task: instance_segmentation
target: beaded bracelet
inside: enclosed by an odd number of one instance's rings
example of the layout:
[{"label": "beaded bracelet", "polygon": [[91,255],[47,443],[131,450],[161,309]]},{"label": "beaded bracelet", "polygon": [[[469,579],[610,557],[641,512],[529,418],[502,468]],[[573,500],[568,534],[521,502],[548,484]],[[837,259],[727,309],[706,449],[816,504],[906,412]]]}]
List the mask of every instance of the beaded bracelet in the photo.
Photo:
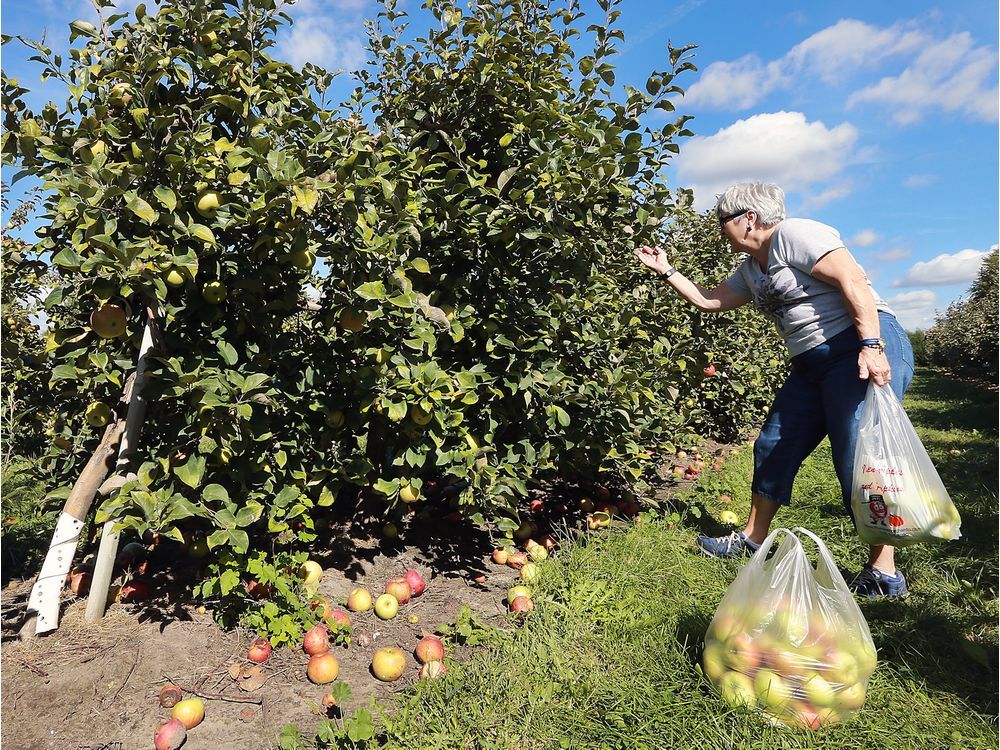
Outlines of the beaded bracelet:
[{"label": "beaded bracelet", "polygon": [[883,353],[885,349],[885,341],[881,338],[866,338],[859,341],[859,348],[874,348]]}]

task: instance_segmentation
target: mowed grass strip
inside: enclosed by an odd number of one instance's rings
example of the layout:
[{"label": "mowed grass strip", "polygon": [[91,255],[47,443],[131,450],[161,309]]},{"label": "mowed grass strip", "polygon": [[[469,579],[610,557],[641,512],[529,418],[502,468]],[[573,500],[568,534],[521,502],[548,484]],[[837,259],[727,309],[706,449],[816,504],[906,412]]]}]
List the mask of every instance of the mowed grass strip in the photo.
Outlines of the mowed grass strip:
[{"label": "mowed grass strip", "polygon": [[[441,680],[420,683],[382,716],[382,746],[393,748],[695,748],[703,750],[722,748],[997,748],[997,395],[921,370],[906,405],[963,516],[963,538],[955,543],[902,549],[898,559],[913,592],[909,600],[862,603],[880,655],[861,714],[849,723],[815,732],[772,726],[753,712],[728,709],[711,690],[698,665],[705,628],[741,563],[703,559],[693,549],[696,530],[719,528],[712,520],[724,507],[715,498],[721,493],[733,494],[732,510],[746,512],[752,459],[749,447],[736,452],[721,473],[707,476],[691,495],[697,509],[680,520],[659,519],[587,538],[546,563],[536,590],[538,607],[523,624],[502,632],[481,631],[482,645]],[[779,515],[781,526],[807,526],[825,540],[845,572],[858,570],[866,553],[841,505],[827,445],[821,447],[804,466],[796,485],[794,505]]]}]

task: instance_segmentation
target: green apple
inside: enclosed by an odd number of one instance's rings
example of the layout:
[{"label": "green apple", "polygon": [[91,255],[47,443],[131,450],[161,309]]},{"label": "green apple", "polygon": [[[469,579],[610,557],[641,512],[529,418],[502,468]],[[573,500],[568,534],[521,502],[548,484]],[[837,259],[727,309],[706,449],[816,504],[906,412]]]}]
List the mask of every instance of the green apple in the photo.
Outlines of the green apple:
[{"label": "green apple", "polygon": [[86,421],[93,426],[100,427],[107,425],[110,420],[111,414],[111,410],[109,406],[102,402],[93,402],[86,408],[85,415]]},{"label": "green apple", "polygon": [[381,619],[386,620],[394,618],[398,612],[399,608],[399,603],[395,596],[386,593],[379,596],[375,602],[375,613]]},{"label": "green apple", "polygon": [[198,197],[196,205],[196,209],[199,214],[206,218],[214,218],[221,204],[220,197],[217,192],[208,190],[201,193]]},{"label": "green apple", "polygon": [[843,685],[849,685],[857,682],[860,676],[857,660],[848,652],[842,649],[832,649],[826,653],[825,661],[828,667],[828,677],[829,681]]},{"label": "green apple", "polygon": [[523,596],[529,598],[531,597],[531,589],[527,586],[521,585],[517,585],[509,588],[507,595],[507,601],[510,605],[516,597]]},{"label": "green apple", "polygon": [[345,417],[343,412],[337,408],[326,412],[325,421],[332,428],[337,429],[343,426],[345,422]]},{"label": "green apple", "polygon": [[185,277],[177,268],[173,268],[168,271],[164,278],[168,286],[176,288],[182,286],[185,282]]},{"label": "green apple", "polygon": [[859,681],[845,686],[835,693],[834,705],[843,710],[853,710],[860,709],[864,702],[866,697],[866,687],[864,683]]},{"label": "green apple", "polygon": [[209,304],[218,304],[226,298],[227,294],[227,289],[225,285],[217,281],[213,281],[204,285],[202,292],[203,297]]},{"label": "green apple", "polygon": [[719,514],[719,519],[722,524],[730,525],[734,526],[739,524],[740,520],[735,512],[728,510],[724,510]]},{"label": "green apple", "polygon": [[703,656],[703,662],[705,673],[713,682],[718,682],[727,671],[724,658],[725,654],[723,646],[717,640],[706,643]]},{"label": "green apple", "polygon": [[816,673],[806,679],[802,685],[802,689],[806,697],[814,707],[831,707],[836,701],[836,689],[820,674]]},{"label": "green apple", "polygon": [[289,255],[288,258],[290,263],[301,270],[308,271],[313,268],[315,261],[315,254],[310,250],[300,250]]},{"label": "green apple", "polygon": [[785,680],[775,672],[769,669],[761,669],[756,674],[754,680],[754,689],[760,702],[769,707],[775,708],[787,703],[791,695],[791,690]]},{"label": "green apple", "polygon": [[732,671],[724,674],[719,680],[718,687],[723,700],[730,706],[753,706],[756,702],[756,696],[753,683],[749,677],[739,672]]}]

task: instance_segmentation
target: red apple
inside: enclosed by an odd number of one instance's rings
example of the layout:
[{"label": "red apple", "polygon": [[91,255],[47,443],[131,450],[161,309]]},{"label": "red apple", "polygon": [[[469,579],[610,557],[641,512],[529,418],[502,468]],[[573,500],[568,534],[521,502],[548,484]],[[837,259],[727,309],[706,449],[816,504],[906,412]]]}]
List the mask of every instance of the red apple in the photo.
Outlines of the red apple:
[{"label": "red apple", "polygon": [[324,653],[329,650],[329,634],[325,626],[318,624],[305,633],[303,640],[303,647],[306,653],[312,656]]},{"label": "red apple", "polygon": [[710,364],[702,370],[704,375],[708,377],[714,376],[716,373],[716,368],[714,364]]},{"label": "red apple", "polygon": [[315,684],[326,684],[335,680],[339,674],[339,663],[335,656],[328,651],[325,651],[311,656],[307,668],[307,676],[309,680]]},{"label": "red apple", "polygon": [[492,559],[496,564],[500,565],[504,565],[507,563],[509,552],[507,549],[499,548],[493,551],[492,555]]},{"label": "red apple", "polygon": [[532,599],[526,596],[517,596],[510,604],[511,611],[515,613],[520,617],[524,617],[528,613],[534,610],[534,604]]},{"label": "red apple", "polygon": [[342,628],[345,627],[349,628],[352,627],[352,622],[348,613],[343,610],[337,609],[339,610],[333,610],[327,617],[327,621],[333,623],[337,626]]},{"label": "red apple", "polygon": [[120,592],[120,599],[127,602],[142,601],[146,599],[152,594],[152,588],[148,581],[138,578],[134,578],[123,585]]},{"label": "red apple", "polygon": [[443,644],[440,639],[430,636],[426,636],[419,641],[415,649],[415,653],[417,660],[423,664],[433,661],[440,661],[444,659],[445,651]]},{"label": "red apple", "polygon": [[421,595],[426,589],[426,582],[418,571],[414,569],[408,569],[405,572],[403,577],[410,587],[412,592],[412,596],[417,597]]},{"label": "red apple", "polygon": [[522,552],[515,552],[508,555],[506,563],[508,567],[515,569],[519,569],[528,562],[528,558],[526,554]]},{"label": "red apple", "polygon": [[175,718],[163,722],[159,724],[154,734],[154,746],[155,750],[177,750],[184,744],[187,735],[187,731],[183,723],[179,720]]},{"label": "red apple", "polygon": [[530,500],[529,507],[530,512],[535,513],[540,513],[544,511],[545,507],[544,501],[538,498]]},{"label": "red apple", "polygon": [[408,603],[413,593],[410,585],[404,577],[396,577],[387,582],[385,586],[385,593],[390,594],[395,597],[400,605]]},{"label": "red apple", "polygon": [[252,643],[248,651],[247,658],[250,661],[256,663],[265,663],[269,658],[272,651],[272,647],[268,639],[264,637],[258,637]]}]

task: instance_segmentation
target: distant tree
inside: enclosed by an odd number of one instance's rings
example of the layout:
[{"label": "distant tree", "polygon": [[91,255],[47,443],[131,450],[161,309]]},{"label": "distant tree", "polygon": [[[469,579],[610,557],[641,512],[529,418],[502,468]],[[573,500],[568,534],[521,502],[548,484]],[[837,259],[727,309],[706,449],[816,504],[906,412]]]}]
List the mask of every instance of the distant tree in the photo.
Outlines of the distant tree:
[{"label": "distant tree", "polygon": [[995,247],[985,260],[977,278],[970,288],[967,296],[951,304],[943,314],[938,316],[933,327],[926,332],[924,339],[927,360],[930,364],[945,367],[955,372],[983,376],[996,380],[998,373],[998,287],[998,251]]}]

